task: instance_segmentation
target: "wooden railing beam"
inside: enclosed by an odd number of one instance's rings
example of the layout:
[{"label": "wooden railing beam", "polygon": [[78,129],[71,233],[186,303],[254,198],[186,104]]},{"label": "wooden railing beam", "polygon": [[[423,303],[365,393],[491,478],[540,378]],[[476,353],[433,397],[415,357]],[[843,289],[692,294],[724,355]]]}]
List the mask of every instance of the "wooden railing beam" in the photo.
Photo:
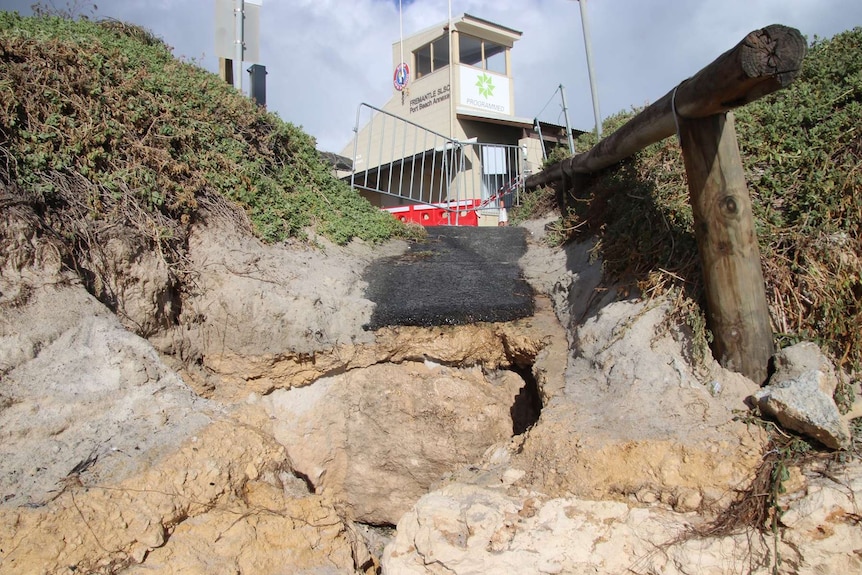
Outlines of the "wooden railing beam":
[{"label": "wooden railing beam", "polygon": [[564,176],[592,173],[612,165],[632,155],[647,146],[676,133],[674,107],[679,118],[701,118],[726,112],[789,85],[798,74],[806,51],[806,43],[800,32],[793,28],[775,24],[749,33],[740,43],[638,114],[621,128],[600,142],[589,151],[557,163],[526,179],[526,188],[533,188],[562,180]]}]

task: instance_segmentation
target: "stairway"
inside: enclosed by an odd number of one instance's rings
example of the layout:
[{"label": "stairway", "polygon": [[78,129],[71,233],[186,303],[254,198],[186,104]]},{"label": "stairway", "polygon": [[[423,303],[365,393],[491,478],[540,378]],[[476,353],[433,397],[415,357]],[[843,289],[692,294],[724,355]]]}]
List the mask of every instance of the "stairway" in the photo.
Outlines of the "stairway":
[{"label": "stairway", "polygon": [[364,329],[375,330],[385,326],[408,325],[417,326],[462,325],[479,322],[503,322],[533,315],[533,290],[522,276],[518,261],[526,251],[526,230],[518,227],[468,227],[440,226],[426,228],[428,233],[426,240],[414,242],[404,254],[375,261],[365,272],[363,280],[369,283],[364,296],[377,304],[372,317]]}]

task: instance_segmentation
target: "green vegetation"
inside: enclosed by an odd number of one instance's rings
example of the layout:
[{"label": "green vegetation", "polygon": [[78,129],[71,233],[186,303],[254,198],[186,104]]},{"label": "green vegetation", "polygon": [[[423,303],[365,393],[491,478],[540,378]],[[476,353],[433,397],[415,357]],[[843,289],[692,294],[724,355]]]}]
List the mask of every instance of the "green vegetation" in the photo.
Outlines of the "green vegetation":
[{"label": "green vegetation", "polygon": [[572,157],[568,147],[562,146],[554,146],[547,155],[543,164],[543,169],[565,159]]},{"label": "green vegetation", "polygon": [[376,209],[330,174],[330,167],[320,161],[313,139],[300,129],[267,112],[197,65],[175,59],[167,45],[144,29],[114,21],[97,22],[47,16],[28,18],[0,11],[0,181],[12,184],[34,207],[49,208],[57,215],[52,224],[60,236],[87,236],[80,222],[128,225],[147,235],[154,244],[168,243],[173,251],[184,241],[188,224],[200,215],[200,207],[232,211],[231,203],[242,207],[258,235],[267,242],[304,236],[309,227],[341,245],[356,237],[373,242],[408,233],[402,223]]},{"label": "green vegetation", "polygon": [[[788,88],[736,111],[736,129],[753,203],[773,325],[780,347],[802,340],[816,341],[844,367],[857,373],[862,367],[862,277],[862,168],[862,29],[857,28],[830,39],[812,42],[800,77]],[[683,162],[676,138],[667,138],[617,166],[575,183],[575,189],[560,194],[565,214],[556,225],[560,239],[578,241],[594,237],[599,242],[595,250],[611,279],[637,285],[646,295],[675,289],[694,302],[702,301],[702,282]],[[525,199],[529,210],[535,212],[555,202],[550,190],[539,190]],[[605,133],[610,133],[634,115],[631,111],[605,120]],[[591,135],[583,135],[576,149],[589,149]],[[838,392],[837,399],[850,398],[846,388]],[[688,315],[692,306],[681,306]]]}]

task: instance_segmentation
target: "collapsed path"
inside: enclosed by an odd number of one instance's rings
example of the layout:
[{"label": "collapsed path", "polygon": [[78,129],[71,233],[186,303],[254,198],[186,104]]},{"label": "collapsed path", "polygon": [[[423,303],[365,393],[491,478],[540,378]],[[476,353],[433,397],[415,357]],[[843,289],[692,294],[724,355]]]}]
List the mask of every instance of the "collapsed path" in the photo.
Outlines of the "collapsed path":
[{"label": "collapsed path", "polygon": [[404,325],[422,326],[461,325],[479,322],[505,322],[533,315],[534,308],[532,288],[523,278],[518,261],[526,252],[526,229],[517,227],[465,227],[441,226],[427,228],[427,240],[411,244],[409,250],[402,255],[376,260],[366,271],[363,279],[369,284],[364,296],[377,305],[366,329],[378,329],[385,326]]}]

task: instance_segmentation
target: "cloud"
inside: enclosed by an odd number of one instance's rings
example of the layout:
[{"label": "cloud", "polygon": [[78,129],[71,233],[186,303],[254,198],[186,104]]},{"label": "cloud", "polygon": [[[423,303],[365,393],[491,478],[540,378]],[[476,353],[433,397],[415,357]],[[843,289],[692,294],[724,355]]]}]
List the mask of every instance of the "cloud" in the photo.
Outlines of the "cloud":
[{"label": "cloud", "polygon": [[[350,140],[359,102],[382,106],[392,94],[392,44],[398,41],[402,22],[405,36],[448,19],[448,0],[403,0],[399,19],[399,0],[264,0],[261,9],[261,63],[267,67],[267,107],[316,137],[320,148],[337,152]],[[740,41],[748,32],[776,22],[798,28],[804,35],[826,37],[862,24],[862,2],[854,0],[586,0],[602,116],[654,101]],[[594,123],[578,2],[569,0],[451,0],[453,16],[468,13],[524,32],[512,53],[515,82],[515,114],[533,118],[548,104],[540,119],[557,122],[562,111],[554,90],[561,84],[565,85],[572,126],[589,131]],[[96,16],[117,18],[147,27],[173,47],[176,55],[196,60],[215,73],[219,65],[214,53],[214,0],[99,0]],[[4,9],[29,13],[33,0],[4,0]]]}]

